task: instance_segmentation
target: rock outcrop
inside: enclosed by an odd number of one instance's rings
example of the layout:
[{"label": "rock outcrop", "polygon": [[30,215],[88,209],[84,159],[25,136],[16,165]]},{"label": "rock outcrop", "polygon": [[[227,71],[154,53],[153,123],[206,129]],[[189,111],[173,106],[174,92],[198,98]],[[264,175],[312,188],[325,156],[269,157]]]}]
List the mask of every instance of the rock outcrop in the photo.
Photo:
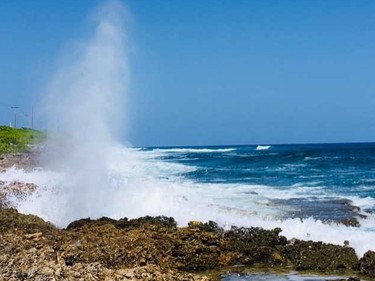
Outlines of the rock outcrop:
[{"label": "rock outcrop", "polygon": [[37,187],[35,184],[31,183],[26,183],[15,181],[7,183],[8,182],[0,181],[0,209],[15,207],[12,201],[12,198],[17,200],[18,201],[25,199],[34,192],[36,191]]},{"label": "rock outcrop", "polygon": [[4,171],[9,168],[13,166],[27,170],[32,168],[36,166],[38,166],[38,162],[40,150],[39,147],[35,147],[30,150],[30,152],[21,153],[17,153],[1,154],[0,157],[0,170]]},{"label": "rock outcrop", "polygon": [[375,278],[375,252],[373,251],[369,251],[364,254],[364,256],[360,259],[359,264],[359,270],[361,274],[367,275]]},{"label": "rock outcrop", "polygon": [[[191,273],[179,271],[172,266],[158,262],[145,261],[146,250],[150,248],[153,243],[147,243],[145,234],[137,238],[137,232],[126,235],[124,230],[117,228],[112,224],[87,225],[83,228],[66,230],[59,230],[52,225],[35,216],[19,214],[15,209],[5,209],[0,211],[0,280],[109,280],[146,280],[207,281],[211,279]],[[145,242],[145,249],[140,252],[141,242]],[[148,253],[156,256],[156,251]],[[162,252],[158,255],[167,255]],[[129,252],[121,252],[125,250]]]},{"label": "rock outcrop", "polygon": [[294,240],[284,247],[282,251],[283,255],[293,263],[297,270],[308,270],[329,271],[333,272],[338,271],[346,271],[355,269],[355,268],[358,263],[358,259],[353,248],[329,244],[327,244],[320,242],[306,241]]},{"label": "rock outcrop", "polygon": [[0,213],[0,280],[187,280],[211,280],[206,276],[196,274],[208,270],[218,270],[235,266],[244,266],[263,265],[269,267],[287,266],[299,270],[309,270],[335,273],[356,272],[369,276],[374,276],[375,252],[369,252],[359,261],[352,248],[310,241],[288,240],[280,235],[281,229],[267,230],[259,228],[234,228],[225,231],[213,222],[204,223],[192,222],[186,227],[178,227],[173,218],[161,217],[146,217],[130,220],[125,218],[118,220],[107,218],[92,220],[88,218],[73,222],[65,229],[59,229],[35,216],[20,214],[14,209],[2,209]]}]

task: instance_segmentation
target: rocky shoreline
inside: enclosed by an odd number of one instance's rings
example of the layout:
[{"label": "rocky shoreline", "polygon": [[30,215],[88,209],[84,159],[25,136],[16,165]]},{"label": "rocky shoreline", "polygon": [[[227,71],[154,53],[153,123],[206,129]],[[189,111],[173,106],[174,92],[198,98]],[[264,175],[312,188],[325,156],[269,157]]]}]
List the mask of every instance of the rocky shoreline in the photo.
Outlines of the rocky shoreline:
[{"label": "rocky shoreline", "polygon": [[208,271],[219,273],[225,271],[238,271],[240,267],[263,266],[267,268],[284,268],[292,270],[340,274],[356,274],[375,279],[375,252],[369,251],[359,260],[354,250],[348,246],[341,246],[310,241],[288,240],[280,235],[281,229],[267,230],[259,228],[233,228],[225,231],[213,222],[204,223],[192,222],[186,227],[178,227],[173,218],[161,217],[146,217],[130,220],[125,218],[118,220],[103,217],[97,220],[83,219],[73,222],[65,229],[60,229],[36,216],[20,214],[16,209],[0,209],[0,280],[7,280],[187,280],[214,280],[213,274],[209,276]]},{"label": "rocky shoreline", "polygon": [[[220,274],[232,272],[246,273],[246,269],[254,267],[303,271],[312,271],[316,273],[325,273],[355,275],[368,279],[375,278],[375,251],[368,251],[363,257],[358,258],[353,248],[346,244],[342,246],[311,241],[289,240],[280,234],[281,229],[266,230],[259,228],[243,228],[233,227],[226,231],[213,222],[190,222],[187,227],[178,227],[174,218],[164,217],[144,217],[136,219],[125,218],[117,220],[105,217],[94,220],[87,218],[78,220],[69,224],[66,229],[60,229],[36,216],[22,214],[17,211],[8,199],[10,195],[21,199],[37,189],[36,185],[17,182],[8,183],[0,182],[0,280],[140,280],[156,280],[197,281],[220,280]],[[0,166],[3,170],[17,163],[30,167],[35,163],[32,155],[5,155],[0,161]],[[357,276],[348,280],[360,280]]]}]

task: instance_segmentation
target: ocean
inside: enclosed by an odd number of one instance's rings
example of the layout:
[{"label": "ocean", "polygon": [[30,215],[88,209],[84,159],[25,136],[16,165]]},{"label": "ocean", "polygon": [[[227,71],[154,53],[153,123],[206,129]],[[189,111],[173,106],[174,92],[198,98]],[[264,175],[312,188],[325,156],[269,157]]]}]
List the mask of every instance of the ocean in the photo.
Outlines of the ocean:
[{"label": "ocean", "polygon": [[[374,214],[375,208],[375,143],[341,143],[335,144],[258,145],[197,147],[164,147],[142,148],[140,152],[151,156],[154,161],[176,165],[174,171],[163,172],[160,176],[173,182],[180,182],[182,186],[188,185],[200,199],[199,202],[205,202],[213,218],[222,222],[228,226],[232,224],[271,227],[281,226],[288,237],[296,237],[306,239],[321,240],[341,245],[347,239],[360,255],[370,249],[374,250],[375,226]],[[341,225],[345,222],[352,223],[358,227],[348,227]],[[201,208],[198,203],[196,208]]]},{"label": "ocean", "polygon": [[[266,221],[292,221],[300,220],[300,224],[291,224],[285,227],[298,227],[297,237],[311,239],[310,225],[324,225],[332,229],[326,230],[334,236],[341,223],[350,221],[360,222],[357,228],[350,227],[351,231],[337,236],[335,241],[331,236],[330,242],[341,244],[343,239],[362,245],[356,247],[361,254],[367,249],[374,249],[375,227],[373,216],[375,209],[375,143],[350,143],[348,144],[314,144],[292,145],[253,145],[239,146],[146,148],[141,150],[147,153],[154,154],[156,159],[165,162],[179,164],[189,168],[179,174],[181,178],[192,182],[200,189],[209,189],[213,198],[211,206],[237,214],[234,216],[245,218],[256,217]],[[330,276],[320,277],[311,275],[259,273],[242,276],[235,274],[223,277],[222,281],[245,281],[249,280],[266,281],[278,280],[301,281],[336,280],[340,277]],[[312,228],[316,239],[322,239],[316,231]],[[306,237],[302,234],[305,229]]]},{"label": "ocean", "polygon": [[53,170],[46,168],[37,168],[33,170],[23,170],[12,168],[0,174],[0,180],[7,182],[15,181],[32,182],[39,187],[33,195],[14,202],[20,212],[35,214],[64,228],[72,220],[88,217],[134,218],[147,215],[163,215],[174,217],[179,225],[185,225],[191,220],[215,221],[225,228],[235,226],[256,226],[268,229],[279,227],[283,230],[281,234],[289,238],[320,241],[342,245],[347,240],[360,256],[369,250],[375,250],[375,144],[371,143],[353,144],[264,145],[191,147],[163,147],[127,148],[118,144],[105,151],[105,159],[95,155],[77,163],[90,162],[90,165],[67,165],[66,170]]},{"label": "ocean", "polygon": [[232,193],[229,198],[225,196],[216,202],[220,205],[251,211],[254,203],[260,208],[268,206],[278,211],[274,215],[281,219],[292,218],[312,218],[324,221],[342,221],[346,219],[361,216],[367,216],[375,211],[375,143],[360,143],[358,144],[319,144],[297,145],[247,146],[234,146],[179,148],[147,148],[142,151],[155,153],[157,159],[167,162],[176,163],[192,168],[179,175],[198,184],[221,185],[222,189],[231,188]]}]

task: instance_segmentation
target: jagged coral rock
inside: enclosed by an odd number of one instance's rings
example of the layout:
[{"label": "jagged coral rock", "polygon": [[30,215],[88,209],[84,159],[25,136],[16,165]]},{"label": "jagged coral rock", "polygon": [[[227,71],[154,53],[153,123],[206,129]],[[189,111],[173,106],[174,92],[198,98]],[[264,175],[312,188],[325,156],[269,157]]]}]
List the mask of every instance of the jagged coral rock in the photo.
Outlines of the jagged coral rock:
[{"label": "jagged coral rock", "polygon": [[363,274],[367,275],[368,276],[375,277],[375,252],[373,251],[369,251],[364,254],[364,256],[360,259],[359,264],[359,271]]},{"label": "jagged coral rock", "polygon": [[360,269],[361,273],[371,276],[373,272],[375,256],[374,252],[367,253],[359,263],[353,248],[315,242],[294,240],[289,241],[280,234],[281,229],[267,230],[259,228],[235,228],[225,231],[212,222],[205,223],[193,222],[186,227],[177,227],[173,218],[161,217],[147,217],[131,220],[125,218],[118,220],[103,218],[96,220],[84,219],[73,222],[65,229],[59,229],[35,216],[20,214],[14,209],[2,209],[0,213],[0,280],[177,280],[209,280],[195,273],[207,270],[218,270],[225,266],[261,264],[268,267],[286,265],[303,270],[326,271],[340,271]]},{"label": "jagged coral rock", "polygon": [[296,240],[283,248],[283,254],[290,260],[291,260],[298,270],[308,270],[331,271],[337,271],[354,270],[358,262],[358,258],[353,248],[340,246],[331,244],[326,244],[321,242],[305,241]]}]

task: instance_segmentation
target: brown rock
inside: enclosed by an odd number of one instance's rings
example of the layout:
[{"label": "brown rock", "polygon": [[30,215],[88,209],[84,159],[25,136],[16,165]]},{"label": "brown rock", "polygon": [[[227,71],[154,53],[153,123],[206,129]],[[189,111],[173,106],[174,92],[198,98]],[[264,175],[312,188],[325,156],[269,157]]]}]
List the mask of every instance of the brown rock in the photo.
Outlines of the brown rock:
[{"label": "brown rock", "polygon": [[35,216],[19,214],[15,209],[2,209],[0,213],[0,280],[174,280],[179,281],[210,280],[195,273],[208,270],[218,270],[223,267],[239,265],[264,265],[268,267],[287,265],[298,269],[331,272],[360,269],[360,273],[372,276],[375,263],[375,252],[368,252],[359,262],[352,248],[318,242],[294,240],[288,242],[285,237],[279,235],[281,229],[267,230],[259,228],[235,228],[225,231],[212,222],[205,223],[193,222],[187,227],[176,227],[175,222],[172,218],[162,217],[153,218],[147,217],[131,220],[125,219],[117,220],[102,218],[97,220],[85,219],[74,222],[66,229],[61,230]]},{"label": "brown rock", "polygon": [[375,277],[375,252],[373,251],[369,251],[364,254],[364,256],[360,259],[359,264],[359,269],[360,273],[361,273],[368,276]]},{"label": "brown rock", "polygon": [[42,232],[36,232],[38,233],[26,234],[23,236],[27,239],[35,240],[39,240],[40,236],[41,238],[43,234]]}]

